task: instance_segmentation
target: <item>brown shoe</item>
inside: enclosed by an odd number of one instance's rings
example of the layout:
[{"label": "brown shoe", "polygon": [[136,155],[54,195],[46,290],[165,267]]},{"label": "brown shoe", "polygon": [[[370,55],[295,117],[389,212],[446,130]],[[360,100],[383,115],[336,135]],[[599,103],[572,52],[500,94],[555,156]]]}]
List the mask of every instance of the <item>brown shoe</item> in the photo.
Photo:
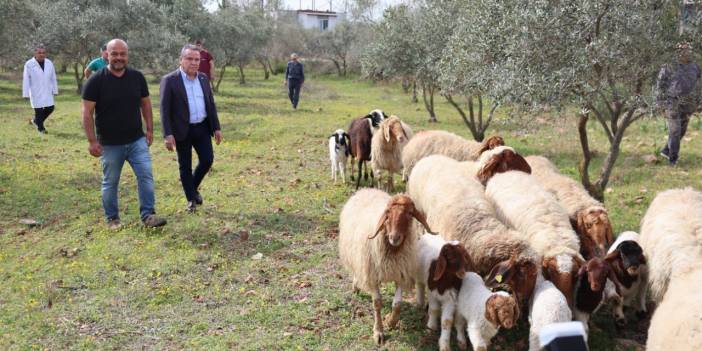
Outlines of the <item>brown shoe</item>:
[{"label": "brown shoe", "polygon": [[153,228],[162,226],[166,224],[167,223],[166,219],[158,217],[154,214],[151,214],[142,220],[143,223],[145,227],[149,228]]},{"label": "brown shoe", "polygon": [[112,219],[107,222],[108,229],[111,230],[115,231],[120,229],[121,227],[121,223],[119,219]]}]

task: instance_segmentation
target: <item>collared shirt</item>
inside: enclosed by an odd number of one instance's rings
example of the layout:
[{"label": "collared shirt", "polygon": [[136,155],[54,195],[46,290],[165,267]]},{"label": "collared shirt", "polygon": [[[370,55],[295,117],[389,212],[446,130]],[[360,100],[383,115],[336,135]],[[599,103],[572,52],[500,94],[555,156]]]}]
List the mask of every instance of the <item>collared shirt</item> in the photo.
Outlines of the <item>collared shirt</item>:
[{"label": "collared shirt", "polygon": [[197,76],[193,79],[190,79],[181,67],[180,71],[183,83],[184,83],[190,115],[189,122],[191,124],[201,123],[207,116],[205,105],[203,89]]}]

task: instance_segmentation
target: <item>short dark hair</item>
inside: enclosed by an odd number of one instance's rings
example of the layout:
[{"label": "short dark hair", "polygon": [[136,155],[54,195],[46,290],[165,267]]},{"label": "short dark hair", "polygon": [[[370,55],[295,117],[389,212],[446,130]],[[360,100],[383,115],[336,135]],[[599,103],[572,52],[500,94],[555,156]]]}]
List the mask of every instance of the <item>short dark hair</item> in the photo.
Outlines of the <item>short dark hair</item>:
[{"label": "short dark hair", "polygon": [[198,39],[198,40],[195,41],[196,46],[197,45],[201,45],[202,43],[202,41]]}]

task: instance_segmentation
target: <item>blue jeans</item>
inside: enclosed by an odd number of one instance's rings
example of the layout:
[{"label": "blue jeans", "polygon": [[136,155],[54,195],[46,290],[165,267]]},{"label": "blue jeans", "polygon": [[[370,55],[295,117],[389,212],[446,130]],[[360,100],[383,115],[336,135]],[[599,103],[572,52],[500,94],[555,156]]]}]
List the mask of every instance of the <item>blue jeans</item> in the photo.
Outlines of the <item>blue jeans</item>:
[{"label": "blue jeans", "polygon": [[119,219],[118,194],[119,182],[123,165],[126,160],[129,163],[133,170],[136,176],[138,185],[138,192],[140,207],[140,215],[142,220],[148,216],[155,213],[155,206],[154,183],[152,173],[152,169],[151,158],[145,136],[131,143],[120,145],[103,145],[103,153],[100,160],[103,172],[102,189],[102,201],[105,214],[107,220]]}]

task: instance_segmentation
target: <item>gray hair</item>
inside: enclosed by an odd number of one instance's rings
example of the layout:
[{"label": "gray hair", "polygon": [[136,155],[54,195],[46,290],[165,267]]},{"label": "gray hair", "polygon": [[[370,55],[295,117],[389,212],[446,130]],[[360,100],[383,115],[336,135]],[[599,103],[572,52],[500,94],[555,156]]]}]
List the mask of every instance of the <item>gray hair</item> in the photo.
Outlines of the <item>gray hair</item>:
[{"label": "gray hair", "polygon": [[298,58],[298,55],[296,53],[292,53],[290,57],[292,58],[290,59],[294,59]]},{"label": "gray hair", "polygon": [[180,54],[180,58],[182,58],[184,57],[187,50],[191,50],[195,51],[200,52],[200,50],[196,45],[192,44],[185,44],[181,50]]},{"label": "gray hair", "polygon": [[43,46],[45,45],[41,43],[36,45],[35,44],[34,51],[36,51],[41,49],[46,50],[45,46]]}]

